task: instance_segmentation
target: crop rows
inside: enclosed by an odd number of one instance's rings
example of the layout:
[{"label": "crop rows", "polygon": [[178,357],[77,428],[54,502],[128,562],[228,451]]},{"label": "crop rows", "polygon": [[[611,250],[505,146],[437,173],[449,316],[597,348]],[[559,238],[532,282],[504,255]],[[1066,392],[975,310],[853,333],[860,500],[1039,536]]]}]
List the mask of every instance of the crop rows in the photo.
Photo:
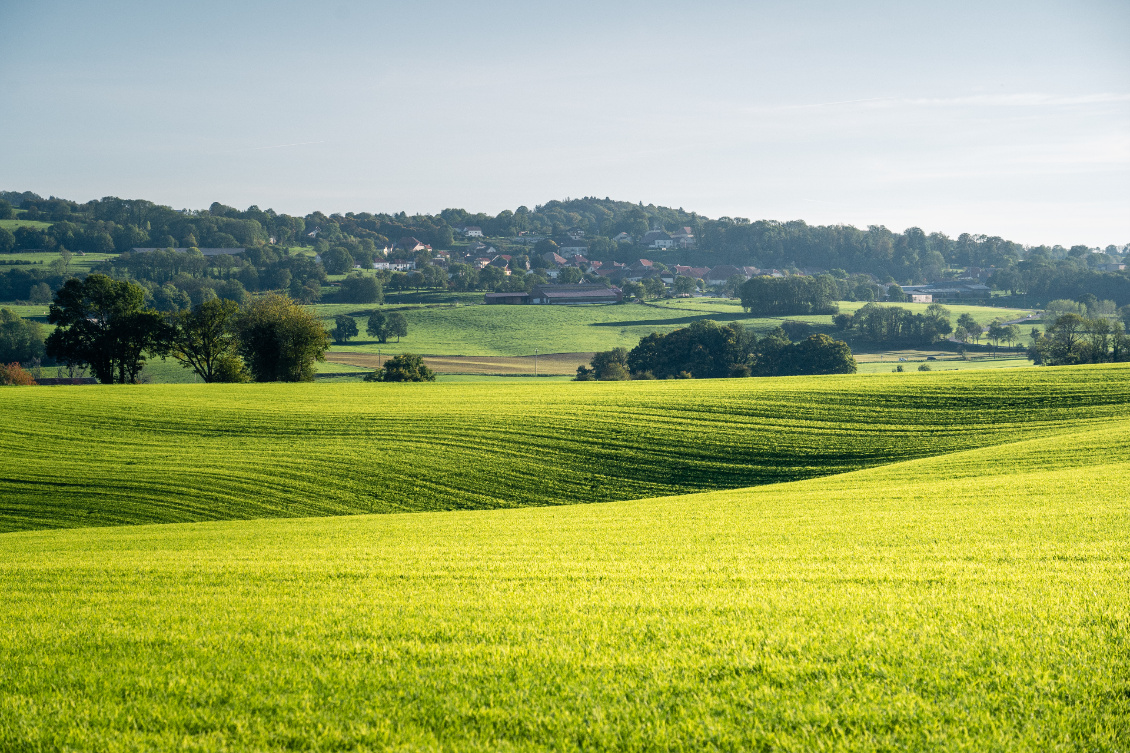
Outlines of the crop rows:
[{"label": "crop rows", "polygon": [[[23,532],[0,535],[0,750],[724,750],[1121,751],[1130,737],[1130,498],[1130,419],[1105,416],[1099,392],[1087,390],[1115,373],[1080,369],[1008,392],[1023,403],[1014,415],[992,407],[981,382],[963,419],[1000,442],[1037,425],[1051,436],[781,485],[668,498],[548,508]],[[846,379],[843,391],[786,381],[735,395],[645,391],[647,401],[597,389],[604,402],[622,396],[608,422],[657,417],[679,427],[675,406],[694,402],[719,432],[739,405],[747,425],[813,427],[833,393],[845,392],[840,408],[928,428],[940,417],[892,385],[873,391],[875,406]],[[279,442],[285,420],[301,435],[316,414],[338,424],[352,413],[310,398],[285,410],[263,411]],[[459,409],[440,410],[438,392],[412,398],[434,416],[458,416],[486,397],[460,392]],[[169,405],[189,437],[214,431],[187,403]],[[991,416],[1017,418],[1009,431],[994,432]],[[579,416],[591,409],[579,391],[570,394]],[[1064,394],[1060,404],[1040,406],[1053,387]],[[412,448],[443,455],[445,446],[421,443]],[[567,401],[541,403],[565,416]],[[651,412],[657,394],[667,396],[665,410]],[[482,443],[467,456],[500,448]]]},{"label": "crop rows", "polygon": [[1130,368],[1084,368],[995,372],[683,382],[573,383],[554,385],[467,384],[215,385],[6,389],[0,393],[0,530],[404,511],[472,509],[600,502],[792,481],[1092,426],[1129,413]]}]

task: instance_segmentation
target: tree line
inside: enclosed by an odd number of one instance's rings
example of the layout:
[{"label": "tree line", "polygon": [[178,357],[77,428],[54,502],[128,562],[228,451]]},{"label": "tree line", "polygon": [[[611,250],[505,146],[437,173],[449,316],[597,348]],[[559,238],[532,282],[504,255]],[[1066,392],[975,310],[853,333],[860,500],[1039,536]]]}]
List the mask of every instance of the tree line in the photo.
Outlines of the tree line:
[{"label": "tree line", "polygon": [[72,368],[89,368],[100,383],[136,383],[148,357],[172,357],[206,382],[285,381],[312,381],[315,361],[323,361],[330,337],[318,319],[286,295],[269,294],[242,306],[233,301],[216,298],[205,300],[189,309],[166,313],[145,307],[145,289],[133,282],[92,274],[83,279],[70,279],[60,288],[49,310],[49,322],[57,327],[45,341],[45,355]]},{"label": "tree line", "polygon": [[[822,226],[735,217],[708,218],[682,209],[588,197],[502,211],[495,216],[448,208],[436,214],[312,212],[299,218],[252,206],[243,211],[214,202],[207,210],[177,210],[151,202],[108,197],[83,204],[54,197],[46,199],[30,193],[0,192],[10,215],[18,206],[22,218],[54,223],[48,228],[21,227],[13,231],[0,229],[0,252],[29,249],[122,252],[134,247],[246,247],[274,244],[280,246],[322,244],[331,257],[342,258],[342,251],[363,265],[384,247],[407,235],[438,248],[449,248],[454,241],[454,227],[478,224],[502,253],[526,253],[530,248],[516,243],[521,234],[557,236],[573,228],[584,231],[590,258],[602,261],[632,261],[646,251],[633,242],[619,244],[612,239],[624,232],[637,239],[652,228],[691,228],[697,242],[694,249],[646,249],[647,256],[662,263],[712,267],[722,264],[791,270],[815,267],[848,275],[868,274],[881,283],[911,284],[941,279],[949,269],[994,267],[997,271],[988,282],[997,289],[1043,302],[1056,298],[1076,298],[1089,293],[1123,306],[1130,304],[1130,274],[1099,268],[1125,259],[1127,248],[1110,245],[1098,253],[1082,245],[1025,247],[1001,237],[964,233],[954,238],[912,227],[898,233],[883,227]],[[480,289],[503,283],[489,279],[470,283]]]},{"label": "tree line", "polygon": [[576,379],[580,381],[599,380],[744,377],[856,373],[857,365],[848,345],[822,334],[810,335],[794,343],[784,329],[776,328],[760,339],[751,331],[736,323],[723,326],[711,320],[704,320],[666,334],[654,332],[642,338],[637,346],[630,350],[619,348],[595,354],[589,366],[578,366]]}]

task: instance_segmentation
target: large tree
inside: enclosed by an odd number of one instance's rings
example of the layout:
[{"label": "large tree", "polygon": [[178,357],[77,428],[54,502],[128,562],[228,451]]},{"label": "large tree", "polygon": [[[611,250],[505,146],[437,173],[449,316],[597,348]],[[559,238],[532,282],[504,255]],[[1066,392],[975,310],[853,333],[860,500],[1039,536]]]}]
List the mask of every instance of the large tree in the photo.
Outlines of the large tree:
[{"label": "large tree", "polygon": [[329,335],[318,318],[286,295],[272,294],[253,302],[238,319],[239,351],[256,382],[283,382],[312,381],[314,377],[314,361],[325,361],[325,352],[329,345]]},{"label": "large tree", "polygon": [[190,311],[180,311],[170,316],[168,334],[163,353],[177,360],[186,368],[190,368],[206,382],[242,382],[248,379],[246,369],[238,354],[238,340],[235,326],[240,310],[239,305],[232,301],[218,298],[202,302]]},{"label": "large tree", "polygon": [[144,308],[145,289],[131,282],[114,280],[102,274],[91,274],[83,280],[69,279],[57,293],[49,314],[49,322],[57,326],[46,342],[46,354],[69,365],[89,365],[96,378],[103,383],[135,383],[145,363],[145,354],[159,351],[165,335],[165,325],[160,314]]}]

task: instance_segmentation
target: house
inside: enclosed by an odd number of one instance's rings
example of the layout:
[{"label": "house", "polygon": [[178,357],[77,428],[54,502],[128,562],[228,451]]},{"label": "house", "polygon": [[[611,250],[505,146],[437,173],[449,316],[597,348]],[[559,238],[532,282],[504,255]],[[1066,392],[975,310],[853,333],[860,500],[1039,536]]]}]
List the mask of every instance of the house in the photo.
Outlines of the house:
[{"label": "house", "polygon": [[580,284],[569,285],[536,285],[529,295],[530,304],[566,305],[571,304],[620,303],[623,299],[623,292],[618,288],[609,288],[602,285]]},{"label": "house", "polygon": [[474,237],[477,238],[485,237],[480,226],[465,226],[460,229],[461,233],[466,237],[470,238]]},{"label": "house", "polygon": [[685,249],[694,248],[696,243],[694,234],[689,227],[682,227],[670,234],[670,236],[676,247]]},{"label": "house", "polygon": [[530,294],[523,292],[501,292],[499,293],[486,293],[484,296],[484,303],[488,305],[517,305],[529,303]]},{"label": "house", "polygon": [[395,259],[378,261],[373,263],[373,268],[379,270],[385,270],[405,272],[416,269],[416,264],[415,260]]},{"label": "house", "polygon": [[432,251],[431,246],[424,244],[414,237],[406,236],[397,241],[394,248],[411,253],[415,253],[423,250]]},{"label": "house", "polygon": [[578,227],[573,227],[566,231],[566,236],[571,239],[577,241],[582,240],[585,236],[585,231]]},{"label": "house", "polygon": [[932,294],[914,293],[910,295],[910,302],[915,303],[933,303],[933,298]]},{"label": "house", "polygon": [[641,240],[641,245],[654,249],[667,249],[673,247],[675,243],[671,236],[664,231],[660,230],[653,230],[645,234]]},{"label": "house", "polygon": [[703,267],[694,267],[681,265],[677,265],[674,267],[675,275],[689,277],[695,279],[699,279],[703,278],[709,273],[710,269]]},{"label": "house", "polygon": [[563,266],[567,263],[567,260],[562,256],[554,252],[546,252],[542,257],[550,264],[558,267]]},{"label": "house", "polygon": [[585,256],[588,252],[589,248],[587,244],[582,241],[567,238],[561,239],[558,243],[560,255],[565,257],[576,256]]},{"label": "house", "polygon": [[622,232],[611,239],[617,243],[633,243],[633,236],[626,232]]},{"label": "house", "polygon": [[742,268],[730,265],[719,265],[709,271],[708,275],[702,279],[710,285],[720,285],[726,283],[729,278],[736,275],[740,276],[744,279],[748,279],[748,277]]},{"label": "house", "polygon": [[496,255],[497,251],[493,246],[483,243],[479,243],[468,249],[468,255],[475,257],[487,256],[492,257]]}]

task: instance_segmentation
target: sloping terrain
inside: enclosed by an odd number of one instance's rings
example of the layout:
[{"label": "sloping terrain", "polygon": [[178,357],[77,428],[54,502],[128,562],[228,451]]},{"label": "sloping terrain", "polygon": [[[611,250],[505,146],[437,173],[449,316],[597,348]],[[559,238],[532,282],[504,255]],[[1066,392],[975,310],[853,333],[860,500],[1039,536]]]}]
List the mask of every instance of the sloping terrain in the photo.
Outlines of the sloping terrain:
[{"label": "sloping terrain", "polygon": [[[1130,731],[1130,418],[1102,418],[1104,401],[1071,389],[1117,377],[1117,370],[1041,371],[1049,387],[1003,390],[1017,413],[962,409],[990,385],[952,396],[951,411],[995,446],[796,482],[689,496],[543,508],[23,532],[0,535],[0,750],[729,750],[1120,751]],[[921,389],[946,403],[943,382],[871,382],[886,387],[857,398],[860,412],[955,445],[973,440],[932,427],[939,414],[908,400]],[[750,392],[760,406],[787,397],[799,429],[820,452],[825,434],[803,431],[805,384],[796,382]],[[857,428],[855,462],[869,462],[867,432]],[[167,411],[190,427],[194,416],[180,403]],[[1051,406],[1052,386],[1066,393],[1070,410]],[[1044,432],[1041,438],[1011,442],[1023,432]]]},{"label": "sloping terrain", "polygon": [[168,385],[65,388],[7,388],[0,392],[0,530],[404,511],[512,507],[600,502],[791,481],[1087,427],[1130,414],[1130,367],[1116,367],[702,381],[535,384]]}]

